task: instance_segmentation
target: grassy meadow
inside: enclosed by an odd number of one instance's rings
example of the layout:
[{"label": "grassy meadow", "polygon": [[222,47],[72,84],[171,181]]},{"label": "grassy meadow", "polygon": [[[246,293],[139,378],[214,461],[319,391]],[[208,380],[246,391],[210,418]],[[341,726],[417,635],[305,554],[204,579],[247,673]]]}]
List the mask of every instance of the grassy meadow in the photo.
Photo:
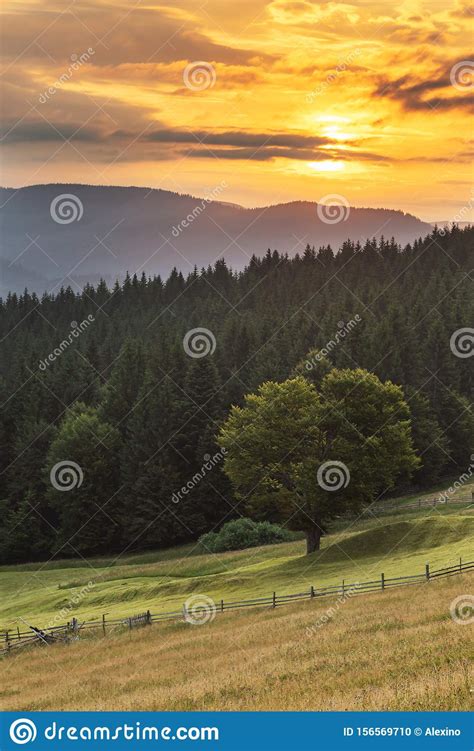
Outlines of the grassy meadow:
[{"label": "grassy meadow", "polygon": [[[207,554],[193,544],[171,549],[107,559],[65,560],[0,567],[0,630],[15,629],[20,616],[38,627],[62,623],[75,616],[82,621],[96,618],[105,613],[111,618],[132,615],[149,609],[154,613],[178,609],[191,594],[205,594],[217,601],[267,596],[274,592],[286,594],[345,580],[347,584],[377,578],[383,571],[386,577],[423,573],[426,561],[434,568],[456,563],[460,558],[473,559],[474,515],[473,506],[441,506],[419,510],[404,510],[402,498],[400,510],[378,518],[370,517],[338,524],[323,538],[321,551],[305,556],[305,543],[303,539],[277,545],[217,554]],[[462,489],[463,498],[470,494],[473,484]]]},{"label": "grassy meadow", "polygon": [[[473,682],[468,673],[469,628],[453,621],[448,607],[456,596],[470,592],[473,577],[465,574],[443,580],[350,598],[341,603],[336,596],[294,603],[275,609],[233,611],[218,615],[209,623],[164,622],[131,631],[109,628],[106,638],[92,631],[76,642],[13,653],[1,660],[0,707],[7,710],[178,710],[247,709],[340,710],[467,709]],[[39,626],[61,623],[75,615],[80,621],[106,614],[110,618],[138,613],[149,608],[154,613],[179,608],[191,594],[205,594],[217,601],[295,592],[343,580],[347,583],[377,578],[383,570],[386,577],[422,573],[427,561],[434,568],[473,558],[474,506],[441,506],[419,510],[404,510],[404,498],[395,512],[378,517],[367,514],[355,521],[335,524],[318,552],[306,557],[304,540],[221,554],[207,554],[194,545],[110,559],[64,560],[0,568],[0,628],[15,629],[20,616]],[[473,485],[463,488],[463,496],[470,495]]]},{"label": "grassy meadow", "polygon": [[468,710],[473,682],[469,672],[470,627],[453,622],[448,608],[455,597],[471,589],[473,576],[461,575],[443,580],[349,599],[339,606],[331,599],[306,601],[274,609],[224,613],[205,625],[167,622],[102,638],[85,639],[71,645],[32,649],[29,653],[12,655],[3,660],[0,705],[7,710],[405,710]]}]

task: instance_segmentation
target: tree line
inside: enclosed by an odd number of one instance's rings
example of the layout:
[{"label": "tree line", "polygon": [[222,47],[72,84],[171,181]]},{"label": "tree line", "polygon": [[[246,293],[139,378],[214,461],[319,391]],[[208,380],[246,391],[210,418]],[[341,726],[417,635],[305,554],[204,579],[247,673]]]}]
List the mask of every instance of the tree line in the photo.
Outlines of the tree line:
[{"label": "tree line", "polygon": [[[217,437],[233,405],[243,405],[246,397],[268,381],[279,383],[300,376],[317,388],[331,368],[367,371],[400,387],[409,409],[410,430],[416,457],[410,479],[400,478],[397,488],[428,486],[444,476],[454,476],[469,464],[474,430],[471,403],[474,379],[472,361],[454,350],[452,335],[474,320],[474,300],[471,281],[474,229],[441,230],[402,248],[394,240],[346,241],[336,254],[330,247],[310,248],[292,258],[270,249],[262,258],[252,257],[244,271],[232,271],[223,260],[185,275],[176,269],[166,278],[131,275],[109,289],[104,281],[77,291],[65,286],[55,294],[10,294],[0,305],[1,358],[0,369],[0,561],[6,562],[131,551],[191,541],[242,513],[242,502],[223,469],[222,450]],[[208,354],[182,345],[190,331],[203,328],[209,340]]]}]

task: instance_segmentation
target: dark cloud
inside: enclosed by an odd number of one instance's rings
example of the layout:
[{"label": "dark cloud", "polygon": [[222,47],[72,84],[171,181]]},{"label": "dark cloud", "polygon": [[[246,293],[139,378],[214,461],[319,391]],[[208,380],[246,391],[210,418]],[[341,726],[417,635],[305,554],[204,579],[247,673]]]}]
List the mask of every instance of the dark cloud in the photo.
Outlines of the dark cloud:
[{"label": "dark cloud", "polygon": [[228,131],[220,133],[205,131],[168,130],[164,129],[146,135],[145,140],[155,142],[189,143],[194,144],[201,142],[210,145],[214,145],[261,148],[267,146],[296,148],[310,148],[332,144],[331,139],[321,136],[308,136],[299,134],[283,133],[257,133],[237,131]]},{"label": "dark cloud", "polygon": [[88,126],[84,126],[80,123],[75,124],[67,123],[54,123],[54,125],[44,121],[32,121],[28,122],[23,122],[4,124],[2,130],[1,139],[4,144],[25,142],[29,143],[40,142],[49,142],[69,140],[96,143],[103,141],[107,138],[106,132],[97,128]]},{"label": "dark cloud", "polygon": [[222,159],[233,160],[243,160],[266,161],[276,158],[296,159],[308,161],[321,160],[327,160],[329,155],[321,150],[315,150],[267,147],[264,146],[259,148],[244,148],[222,149],[213,150],[200,148],[192,149],[187,155],[199,158],[211,158],[215,155]]},{"label": "dark cloud", "polygon": [[[68,140],[106,149],[107,154],[121,154],[120,161],[136,161],[147,160],[164,161],[185,156],[198,159],[216,156],[222,159],[265,161],[277,158],[294,159],[308,161],[325,160],[358,160],[378,162],[387,161],[386,157],[369,152],[346,149],[342,152],[337,149],[337,143],[325,136],[311,136],[295,133],[268,133],[240,131],[213,132],[200,130],[196,131],[164,128],[150,132],[144,128],[142,133],[127,129],[115,129],[107,127],[104,120],[96,125],[86,125],[82,127],[80,123],[47,122],[35,120],[26,122],[22,121],[5,126],[3,133],[3,142],[7,144],[60,142]],[[190,148],[182,149],[183,144]]]},{"label": "dark cloud", "polygon": [[[463,109],[474,110],[474,101],[469,91],[458,93],[458,89],[453,86],[450,77],[450,72],[459,60],[447,64],[438,73],[438,77],[416,82],[412,76],[407,75],[395,80],[383,79],[374,92],[374,97],[385,97],[399,102],[406,111],[427,111]],[[446,94],[456,92],[455,96],[430,96],[433,92],[446,90]],[[473,60],[473,54],[461,58],[465,60]]]},{"label": "dark cloud", "polygon": [[[276,158],[298,159],[307,161],[322,160],[346,160],[350,159],[379,162],[386,161],[387,158],[371,152],[345,150],[341,152],[337,150],[337,144],[329,136],[309,136],[296,133],[257,133],[242,131],[228,131],[220,133],[205,131],[190,131],[163,129],[146,135],[143,140],[154,143],[189,144],[191,148],[182,154],[199,158],[210,158],[214,154],[223,159],[265,161]],[[350,145],[355,146],[357,142],[353,141]],[[322,146],[334,148],[323,149]]]},{"label": "dark cloud", "polygon": [[222,159],[239,160],[267,161],[272,159],[279,158],[308,161],[358,161],[385,162],[390,160],[386,157],[370,152],[345,151],[340,153],[335,149],[323,150],[325,149],[291,148],[268,146],[263,145],[262,147],[252,148],[241,147],[237,148],[191,148],[185,155],[200,158],[210,158],[216,156]]},{"label": "dark cloud", "polygon": [[[448,164],[452,163],[463,164],[470,164],[473,158],[472,154],[463,152],[455,154],[454,156],[436,157],[430,156],[415,156],[399,161],[423,163],[435,163]],[[445,180],[446,183],[451,181]]]},{"label": "dark cloud", "polygon": [[103,125],[91,126],[78,123],[48,122],[41,120],[12,122],[4,125],[3,134],[4,142],[41,141],[53,141],[67,139],[101,143],[112,140],[137,140],[141,142],[200,145],[259,148],[267,146],[299,149],[306,148],[310,149],[333,143],[330,138],[322,136],[309,136],[288,133],[257,133],[238,131],[217,132],[198,130],[194,131],[165,128],[151,132],[138,133],[128,129],[116,129]]},{"label": "dark cloud", "polygon": [[274,60],[274,56],[257,50],[215,43],[206,34],[196,30],[191,21],[174,17],[162,8],[145,9],[137,5],[129,9],[108,5],[106,11],[98,13],[95,7],[75,5],[62,13],[44,11],[30,14],[26,24],[24,15],[15,13],[5,14],[3,21],[9,32],[4,38],[1,53],[3,59],[16,59],[41,61],[45,64],[71,62],[71,55],[79,55],[90,48],[95,51],[88,64],[95,66],[135,63],[148,63],[202,60],[230,65],[257,65]]}]

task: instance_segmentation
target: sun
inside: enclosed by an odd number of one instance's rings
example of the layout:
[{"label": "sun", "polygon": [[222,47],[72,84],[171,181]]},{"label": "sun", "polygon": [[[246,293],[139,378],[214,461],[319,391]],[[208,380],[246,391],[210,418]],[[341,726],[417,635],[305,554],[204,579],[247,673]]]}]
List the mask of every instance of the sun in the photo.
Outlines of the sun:
[{"label": "sun", "polygon": [[331,125],[323,129],[323,135],[335,141],[341,141],[350,140],[354,136],[347,132],[341,132],[341,131],[338,125]]},{"label": "sun", "polygon": [[313,161],[307,163],[308,167],[313,170],[319,172],[339,172],[344,170],[345,166],[344,162],[340,161],[332,160],[324,160],[320,161]]}]

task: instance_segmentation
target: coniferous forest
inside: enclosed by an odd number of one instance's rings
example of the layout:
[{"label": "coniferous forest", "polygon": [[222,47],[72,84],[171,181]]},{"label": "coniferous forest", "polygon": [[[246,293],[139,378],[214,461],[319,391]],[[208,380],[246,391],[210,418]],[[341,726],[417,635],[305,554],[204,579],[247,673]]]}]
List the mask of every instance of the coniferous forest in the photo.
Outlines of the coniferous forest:
[{"label": "coniferous forest", "polygon": [[[441,477],[455,476],[469,467],[474,435],[472,408],[474,373],[472,357],[459,356],[451,340],[456,331],[474,324],[474,300],[471,292],[474,229],[453,227],[401,248],[394,241],[346,242],[335,254],[330,247],[310,248],[293,258],[269,250],[262,259],[253,256],[244,272],[233,272],[223,261],[185,276],[176,270],[166,279],[132,275],[110,290],[104,283],[78,291],[66,286],[53,295],[12,294],[1,303],[0,442],[0,562],[142,550],[193,540],[238,515],[240,510],[220,465],[216,435],[230,408],[266,380],[282,381],[296,372],[316,380],[321,351],[336,368],[363,368],[402,386],[411,412],[413,442],[422,462],[410,482],[416,487],[432,485]],[[50,482],[51,467],[71,460],[85,470],[74,493],[64,493]],[[205,357],[191,357],[183,343],[188,331],[201,327],[211,333],[216,348]],[[196,474],[201,477],[189,493],[178,493]],[[201,470],[211,460],[211,471]]]}]

